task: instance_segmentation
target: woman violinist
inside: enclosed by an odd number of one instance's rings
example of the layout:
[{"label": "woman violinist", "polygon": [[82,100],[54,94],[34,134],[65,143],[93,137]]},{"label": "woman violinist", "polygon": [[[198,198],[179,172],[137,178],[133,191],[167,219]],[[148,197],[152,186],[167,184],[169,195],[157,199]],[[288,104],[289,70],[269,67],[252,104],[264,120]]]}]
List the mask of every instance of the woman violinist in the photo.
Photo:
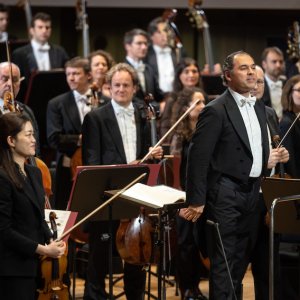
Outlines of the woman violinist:
[{"label": "woman violinist", "polygon": [[44,219],[44,207],[45,195],[42,183],[42,178],[39,169],[31,165],[25,164],[26,159],[35,154],[36,141],[34,137],[33,127],[29,118],[23,114],[11,112],[0,117],[0,235],[0,299],[21,300],[31,300],[35,299],[36,287],[36,279],[38,272],[39,255],[44,255],[55,258],[60,257],[65,251],[65,242],[61,242],[51,241],[48,245],[44,244],[51,238],[51,233]]}]

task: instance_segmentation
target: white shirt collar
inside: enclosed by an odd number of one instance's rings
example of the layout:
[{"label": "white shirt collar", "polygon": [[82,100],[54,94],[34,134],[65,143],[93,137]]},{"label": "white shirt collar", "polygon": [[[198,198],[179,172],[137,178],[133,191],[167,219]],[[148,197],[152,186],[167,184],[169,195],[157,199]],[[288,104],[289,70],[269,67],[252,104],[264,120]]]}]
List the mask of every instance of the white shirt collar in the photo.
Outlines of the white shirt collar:
[{"label": "white shirt collar", "polygon": [[87,100],[88,99],[88,95],[90,95],[90,90],[89,88],[85,94],[80,94],[77,90],[73,90],[73,94],[75,98],[76,102],[80,102],[81,99],[84,98]]},{"label": "white shirt collar", "polygon": [[163,52],[167,52],[171,53],[171,48],[167,46],[163,48],[157,45],[153,45],[153,48],[156,53],[157,54],[161,54]]},{"label": "white shirt collar", "polygon": [[141,65],[145,65],[144,64],[142,60],[137,61],[132,58],[128,56],[126,56],[126,60],[136,69]]},{"label": "white shirt collar", "polygon": [[42,45],[42,44],[33,39],[31,41],[31,45],[35,51],[37,51],[42,47],[48,47],[50,50],[50,46],[47,41],[46,43]]},{"label": "white shirt collar", "polygon": [[249,93],[249,97],[246,97],[236,92],[230,88],[228,86],[228,89],[233,97],[235,101],[239,107],[243,107],[244,105],[244,99],[250,98],[254,100],[256,100],[256,98],[255,97],[251,97]]},{"label": "white shirt collar", "polygon": [[[124,109],[124,106],[122,106],[119,104],[113,99],[112,98],[111,103],[116,114],[120,112],[120,111]],[[130,104],[126,107],[125,108],[135,109],[134,108],[134,107],[131,101]]]}]

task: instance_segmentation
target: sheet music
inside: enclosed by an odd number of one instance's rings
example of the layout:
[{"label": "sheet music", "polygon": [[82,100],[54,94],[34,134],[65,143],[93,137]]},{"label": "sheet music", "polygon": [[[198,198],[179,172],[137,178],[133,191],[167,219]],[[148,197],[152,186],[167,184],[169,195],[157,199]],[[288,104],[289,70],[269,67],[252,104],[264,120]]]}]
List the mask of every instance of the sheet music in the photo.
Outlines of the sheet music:
[{"label": "sheet music", "polygon": [[50,229],[51,229],[51,227],[49,219],[49,213],[51,212],[55,212],[57,219],[55,219],[55,220],[57,227],[57,236],[60,237],[65,230],[69,219],[72,212],[71,211],[59,210],[49,209],[45,209],[45,219]]},{"label": "sheet music", "polygon": [[185,201],[186,197],[185,192],[163,185],[154,186],[150,186],[138,183],[133,186],[121,194],[133,199],[132,200],[141,204],[147,205],[154,208],[160,208],[165,205],[174,203],[178,201]]}]

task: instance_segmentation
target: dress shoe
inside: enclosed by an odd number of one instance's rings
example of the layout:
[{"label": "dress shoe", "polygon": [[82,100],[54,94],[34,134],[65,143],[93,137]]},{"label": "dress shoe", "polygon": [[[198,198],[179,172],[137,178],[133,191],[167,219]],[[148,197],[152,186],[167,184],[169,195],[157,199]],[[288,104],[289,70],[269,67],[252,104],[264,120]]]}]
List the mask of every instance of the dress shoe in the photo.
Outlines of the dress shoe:
[{"label": "dress shoe", "polygon": [[188,289],[185,291],[183,300],[208,300],[208,298],[202,294],[202,293],[198,287],[193,289]]}]

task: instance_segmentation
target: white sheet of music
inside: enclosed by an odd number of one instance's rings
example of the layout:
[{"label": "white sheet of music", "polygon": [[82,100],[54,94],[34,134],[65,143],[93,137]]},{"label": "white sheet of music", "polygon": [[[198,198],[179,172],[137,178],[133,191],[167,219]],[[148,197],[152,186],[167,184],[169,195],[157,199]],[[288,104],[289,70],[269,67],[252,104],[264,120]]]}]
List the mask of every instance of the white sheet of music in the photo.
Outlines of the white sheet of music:
[{"label": "white sheet of music", "polygon": [[186,196],[186,192],[178,190],[164,185],[150,186],[139,183],[137,183],[123,193],[121,194],[133,199],[132,200],[139,203],[143,205],[147,205],[154,208],[160,208],[165,205],[174,203],[180,200],[185,202]]}]

